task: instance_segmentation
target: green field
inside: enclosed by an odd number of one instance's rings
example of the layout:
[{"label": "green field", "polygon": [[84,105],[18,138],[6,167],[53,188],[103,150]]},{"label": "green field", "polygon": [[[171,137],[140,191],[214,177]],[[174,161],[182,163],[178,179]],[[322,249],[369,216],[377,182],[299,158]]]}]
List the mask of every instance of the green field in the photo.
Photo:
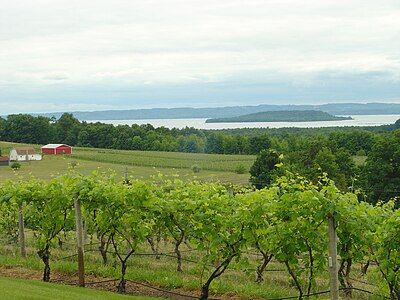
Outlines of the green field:
[{"label": "green field", "polygon": [[203,170],[224,171],[234,172],[236,167],[239,165],[243,165],[248,170],[254,161],[255,157],[251,155],[227,155],[213,154],[191,153],[162,152],[156,151],[142,151],[112,150],[84,148],[76,148],[72,156],[73,158],[94,161],[137,166],[145,166],[182,169],[188,169],[195,165],[199,165]]},{"label": "green field", "polygon": [[[129,176],[136,178],[148,179],[152,176],[161,173],[168,176],[178,176],[183,179],[213,180],[238,184],[248,184],[249,174],[235,174],[235,169],[238,165],[242,165],[249,169],[255,158],[254,156],[202,154],[163,152],[143,151],[131,151],[85,148],[75,147],[73,156],[45,156],[42,161],[24,162],[20,170],[16,172],[8,167],[0,167],[0,182],[17,177],[27,177],[32,176],[42,179],[49,179],[53,176],[66,173],[72,161],[77,163],[76,169],[83,174],[87,174],[99,168],[106,170],[113,170],[122,177],[127,167]],[[8,154],[11,148],[15,146],[28,146],[30,145],[4,142],[0,142],[0,148],[3,154]],[[194,165],[198,165],[201,169],[200,173],[195,173],[190,169]],[[39,152],[40,146],[32,145]]]},{"label": "green field", "polygon": [[43,300],[47,299],[72,300],[77,300],[81,299],[90,300],[90,299],[97,300],[101,299],[114,300],[132,299],[133,300],[144,300],[161,299],[159,298],[131,296],[125,296],[110,292],[97,291],[93,289],[85,289],[63,285],[40,282],[41,281],[28,280],[0,277],[0,282],[1,298],[4,299],[17,300],[28,299],[33,300],[37,299]]}]

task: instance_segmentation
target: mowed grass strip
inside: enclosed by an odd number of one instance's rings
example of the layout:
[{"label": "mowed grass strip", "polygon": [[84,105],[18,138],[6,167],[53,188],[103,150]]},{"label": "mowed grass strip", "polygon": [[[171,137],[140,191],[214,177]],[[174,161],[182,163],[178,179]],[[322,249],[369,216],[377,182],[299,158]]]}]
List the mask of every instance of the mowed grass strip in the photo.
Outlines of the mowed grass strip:
[{"label": "mowed grass strip", "polygon": [[55,299],[64,300],[78,300],[82,299],[89,300],[125,300],[129,299],[136,300],[149,300],[162,299],[158,298],[137,296],[125,296],[110,292],[98,291],[93,289],[73,287],[59,284],[46,283],[33,280],[19,279],[0,277],[0,281],[1,299],[17,300],[21,300],[25,299],[34,300],[38,299],[43,300],[47,299],[51,300]]}]

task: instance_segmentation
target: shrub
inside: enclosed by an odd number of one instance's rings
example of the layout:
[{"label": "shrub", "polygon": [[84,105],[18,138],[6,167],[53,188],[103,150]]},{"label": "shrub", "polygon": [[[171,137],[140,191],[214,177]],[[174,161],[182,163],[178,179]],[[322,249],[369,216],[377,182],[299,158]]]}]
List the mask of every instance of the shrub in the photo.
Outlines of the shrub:
[{"label": "shrub", "polygon": [[191,168],[194,173],[199,173],[201,171],[201,167],[200,166],[196,164],[197,165],[193,165]]},{"label": "shrub", "polygon": [[243,174],[247,173],[247,170],[245,166],[241,164],[239,165],[237,165],[235,169],[235,172],[238,174]]},{"label": "shrub", "polygon": [[21,168],[21,164],[17,162],[13,162],[10,166],[13,170],[19,170]]},{"label": "shrub", "polygon": [[69,167],[73,169],[77,166],[78,166],[78,163],[76,161],[72,161],[69,163]]}]

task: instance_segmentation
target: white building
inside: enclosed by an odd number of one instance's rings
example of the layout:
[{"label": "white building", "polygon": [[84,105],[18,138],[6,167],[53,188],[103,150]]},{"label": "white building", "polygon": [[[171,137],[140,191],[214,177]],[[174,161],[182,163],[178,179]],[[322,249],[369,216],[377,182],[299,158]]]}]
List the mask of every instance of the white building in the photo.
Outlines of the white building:
[{"label": "white building", "polygon": [[10,161],[38,161],[42,160],[42,155],[40,154],[36,154],[35,150],[33,148],[29,147],[23,147],[25,148],[20,147],[22,148],[13,148],[10,152]]}]

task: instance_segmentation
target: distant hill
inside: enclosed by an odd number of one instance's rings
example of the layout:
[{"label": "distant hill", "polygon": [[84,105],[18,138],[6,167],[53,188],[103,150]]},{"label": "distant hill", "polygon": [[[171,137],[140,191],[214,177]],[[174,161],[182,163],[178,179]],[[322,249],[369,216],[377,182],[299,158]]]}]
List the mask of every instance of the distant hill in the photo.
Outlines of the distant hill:
[{"label": "distant hill", "polygon": [[[128,120],[151,119],[174,119],[197,118],[219,118],[232,117],[266,111],[283,111],[306,110],[317,110],[326,112],[333,115],[371,115],[376,114],[380,115],[391,114],[400,114],[400,104],[388,103],[369,103],[365,104],[355,103],[331,103],[333,104],[313,105],[268,105],[246,106],[213,107],[205,108],[192,108],[188,107],[174,108],[162,108],[142,109],[120,110],[94,111],[79,111],[71,112],[74,116],[80,120]],[[57,112],[55,113],[45,113],[39,114],[49,117],[54,117],[59,118],[63,112]]]},{"label": "distant hill", "polygon": [[325,112],[316,110],[297,110],[293,111],[268,111],[249,114],[234,117],[226,118],[219,118],[207,119],[205,123],[214,123],[237,122],[291,122],[314,121],[330,121],[347,120],[351,120],[351,117],[342,117],[334,116]]}]

